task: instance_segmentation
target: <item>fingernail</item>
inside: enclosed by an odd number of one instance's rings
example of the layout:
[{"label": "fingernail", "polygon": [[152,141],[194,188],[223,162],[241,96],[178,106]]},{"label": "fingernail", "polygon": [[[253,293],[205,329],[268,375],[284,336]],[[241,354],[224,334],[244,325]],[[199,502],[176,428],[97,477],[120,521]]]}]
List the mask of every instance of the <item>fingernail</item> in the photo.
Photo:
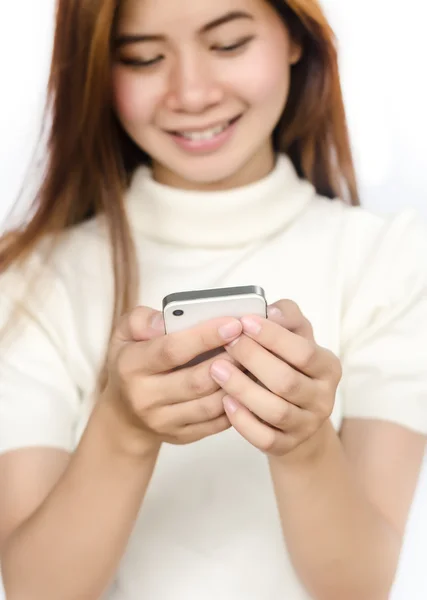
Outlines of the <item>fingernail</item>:
[{"label": "fingernail", "polygon": [[238,320],[234,320],[223,326],[218,329],[219,333],[221,337],[225,340],[230,340],[237,336],[241,334],[242,330],[242,325]]},{"label": "fingernail", "polygon": [[230,396],[225,396],[223,400],[223,404],[225,409],[228,414],[233,414],[237,411],[239,407],[236,401]]},{"label": "fingernail", "polygon": [[244,332],[247,333],[254,335],[258,335],[261,331],[262,327],[260,322],[256,321],[254,318],[250,317],[243,317],[241,320],[243,327]]},{"label": "fingernail", "polygon": [[158,313],[152,318],[151,323],[151,328],[158,330],[164,331],[164,321],[162,313]]},{"label": "fingernail", "polygon": [[228,367],[224,365],[216,363],[213,363],[211,367],[211,374],[213,378],[217,381],[221,383],[224,383],[228,381],[231,375],[231,373]]},{"label": "fingernail", "polygon": [[277,318],[282,316],[282,311],[278,308],[274,306],[269,306],[267,310],[268,318]]}]

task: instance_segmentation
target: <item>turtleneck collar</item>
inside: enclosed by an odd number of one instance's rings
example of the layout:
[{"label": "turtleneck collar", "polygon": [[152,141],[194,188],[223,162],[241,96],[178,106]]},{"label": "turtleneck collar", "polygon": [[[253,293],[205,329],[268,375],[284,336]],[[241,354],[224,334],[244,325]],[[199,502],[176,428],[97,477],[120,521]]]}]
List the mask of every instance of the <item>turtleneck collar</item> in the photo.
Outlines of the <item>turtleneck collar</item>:
[{"label": "turtleneck collar", "polygon": [[156,182],[152,177],[151,170],[147,167],[139,167],[133,177],[127,196],[128,212],[131,226],[134,231],[158,242],[171,245],[204,248],[225,248],[238,247],[267,238],[284,229],[299,215],[314,198],[316,194],[314,187],[308,182],[299,178],[289,158],[285,155],[279,155],[274,168],[265,178],[249,185],[224,191],[191,191],[170,187]]}]

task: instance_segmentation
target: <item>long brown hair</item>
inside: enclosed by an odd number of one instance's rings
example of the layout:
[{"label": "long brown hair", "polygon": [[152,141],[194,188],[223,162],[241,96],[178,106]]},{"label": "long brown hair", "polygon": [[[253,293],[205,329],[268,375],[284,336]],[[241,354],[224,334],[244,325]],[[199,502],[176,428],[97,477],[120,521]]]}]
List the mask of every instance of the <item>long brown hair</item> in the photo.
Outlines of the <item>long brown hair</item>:
[{"label": "long brown hair", "polygon": [[[114,49],[112,41],[120,0],[57,0],[56,27],[44,122],[49,127],[44,175],[25,224],[6,235],[0,245],[0,273],[29,256],[43,238],[52,239],[52,249],[61,232],[103,213],[107,224],[112,251],[115,282],[115,299],[112,329],[122,314],[133,307],[137,301],[138,285],[135,253],[124,204],[124,195],[136,167],[150,159],[127,135],[119,123],[112,106],[111,71]],[[288,154],[299,174],[313,183],[319,193],[331,197],[340,197],[357,206],[359,200],[340,83],[335,38],[317,0],[269,0],[286,24],[292,36],[303,44],[303,57],[293,69],[289,99],[279,124],[274,133],[274,149]]]}]

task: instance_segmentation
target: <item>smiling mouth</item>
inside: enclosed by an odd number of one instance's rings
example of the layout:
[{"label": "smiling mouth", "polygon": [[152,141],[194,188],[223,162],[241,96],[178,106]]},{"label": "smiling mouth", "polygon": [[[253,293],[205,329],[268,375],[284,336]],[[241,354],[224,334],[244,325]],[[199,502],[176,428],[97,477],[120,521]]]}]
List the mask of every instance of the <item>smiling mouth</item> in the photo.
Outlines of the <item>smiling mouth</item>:
[{"label": "smiling mouth", "polygon": [[240,115],[232,119],[214,127],[201,131],[173,131],[169,132],[170,134],[180,138],[183,138],[188,140],[197,142],[202,141],[207,141],[212,139],[219,135],[235,123],[242,117]]}]

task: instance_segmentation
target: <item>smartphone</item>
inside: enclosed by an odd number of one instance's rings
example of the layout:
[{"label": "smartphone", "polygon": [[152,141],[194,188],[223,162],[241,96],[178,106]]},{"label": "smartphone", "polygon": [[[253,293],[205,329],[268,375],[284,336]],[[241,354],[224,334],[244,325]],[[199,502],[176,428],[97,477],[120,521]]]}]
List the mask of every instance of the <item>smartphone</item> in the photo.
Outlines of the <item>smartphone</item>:
[{"label": "smartphone", "polygon": [[240,318],[246,315],[256,315],[267,318],[267,302],[264,290],[258,286],[242,286],[240,287],[232,287],[175,293],[166,296],[163,301],[163,313],[165,325],[165,330],[167,334],[176,332],[191,328],[205,321],[221,317],[231,317]]}]

